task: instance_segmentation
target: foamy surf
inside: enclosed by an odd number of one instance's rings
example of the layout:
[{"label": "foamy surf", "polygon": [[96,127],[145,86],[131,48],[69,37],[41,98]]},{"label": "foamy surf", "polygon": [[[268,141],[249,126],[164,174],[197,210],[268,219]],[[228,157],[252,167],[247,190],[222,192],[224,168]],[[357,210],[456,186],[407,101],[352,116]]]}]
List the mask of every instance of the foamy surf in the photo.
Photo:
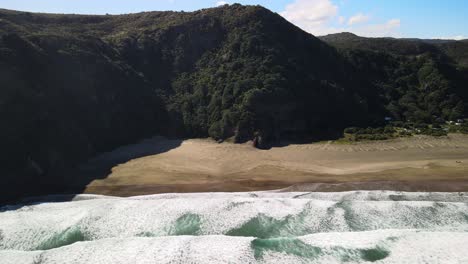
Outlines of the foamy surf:
[{"label": "foamy surf", "polygon": [[391,263],[468,263],[468,193],[410,193],[383,191],[357,191],[338,193],[293,193],[271,192],[238,193],[165,194],[122,198],[84,195],[75,197],[72,202],[53,202],[53,198],[49,197],[50,202],[20,206],[6,206],[0,209],[0,263],[204,263],[363,263],[368,262]]}]

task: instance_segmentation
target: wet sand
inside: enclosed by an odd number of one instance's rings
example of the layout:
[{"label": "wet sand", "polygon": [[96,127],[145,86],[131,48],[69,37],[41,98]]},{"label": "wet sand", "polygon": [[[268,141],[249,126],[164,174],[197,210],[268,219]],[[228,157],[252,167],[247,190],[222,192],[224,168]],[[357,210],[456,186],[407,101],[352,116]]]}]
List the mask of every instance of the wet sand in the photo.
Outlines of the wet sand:
[{"label": "wet sand", "polygon": [[[337,191],[360,190],[443,191],[468,191],[468,136],[453,134],[448,137],[438,138],[421,136],[384,141],[349,144],[338,144],[331,142],[304,144],[292,144],[265,150],[254,149],[249,143],[243,144],[217,143],[209,139],[190,139],[177,144],[170,140],[162,138],[155,138],[102,155],[86,164],[88,172],[114,159],[121,159],[122,153],[126,154],[141,149],[149,149],[158,154],[146,156],[127,161],[112,168],[103,179],[93,180],[83,192],[88,193],[127,196],[171,192],[182,192],[251,191],[281,189],[292,191]],[[167,149],[167,145],[176,145],[166,151],[158,151],[158,148]]]}]

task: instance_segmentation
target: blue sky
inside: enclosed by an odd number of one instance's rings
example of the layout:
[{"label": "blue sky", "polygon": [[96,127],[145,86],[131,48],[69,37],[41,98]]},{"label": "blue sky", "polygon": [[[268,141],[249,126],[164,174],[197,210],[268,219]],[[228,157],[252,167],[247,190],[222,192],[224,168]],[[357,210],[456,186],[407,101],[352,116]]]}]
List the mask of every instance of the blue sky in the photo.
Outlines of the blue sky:
[{"label": "blue sky", "polygon": [[257,4],[262,5],[280,14],[293,23],[315,35],[321,35],[346,31],[365,36],[374,37],[389,36],[398,37],[439,38],[450,38],[455,39],[468,38],[468,1],[464,0],[239,0],[235,1],[201,0],[0,0],[0,8],[37,12],[60,13],[102,14],[108,13],[112,14],[131,13],[143,11],[172,10],[178,10],[191,11],[202,8],[214,7],[224,2],[230,3],[237,2],[243,4]]}]

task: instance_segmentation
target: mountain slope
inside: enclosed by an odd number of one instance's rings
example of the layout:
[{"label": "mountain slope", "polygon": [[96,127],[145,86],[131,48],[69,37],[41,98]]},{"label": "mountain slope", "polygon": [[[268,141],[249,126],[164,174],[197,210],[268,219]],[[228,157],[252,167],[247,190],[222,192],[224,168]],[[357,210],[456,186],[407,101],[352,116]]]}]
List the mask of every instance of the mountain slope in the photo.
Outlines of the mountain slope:
[{"label": "mountain slope", "polygon": [[468,56],[468,43],[464,41],[439,41],[412,39],[370,38],[360,37],[350,33],[340,33],[321,37],[322,40],[337,48],[354,66],[367,75],[370,80],[382,96],[382,102],[391,117],[397,120],[430,123],[440,119],[449,120],[455,120],[467,115],[468,91],[465,86],[468,76],[467,66],[465,61]]},{"label": "mountain slope", "polygon": [[467,51],[468,45],[468,40],[450,40],[428,39],[404,38],[371,38],[361,37],[349,32],[342,32],[344,33],[331,34],[319,37],[322,40],[336,47],[343,49],[358,49],[379,51],[403,55],[415,55],[427,52],[442,52],[449,57],[458,63],[465,65],[464,61],[468,55]]},{"label": "mountain slope", "polygon": [[261,7],[234,5],[188,13],[154,12],[115,16],[94,16],[38,14],[0,10],[0,115],[5,126],[0,132],[2,148],[2,190],[6,197],[39,192],[61,191],[67,169],[92,156],[156,133],[175,136],[227,138],[233,136],[240,142],[258,137],[260,143],[286,137],[336,135],[347,125],[357,123],[365,124],[377,118],[379,111],[368,111],[376,115],[365,114],[372,106],[363,95],[372,90],[360,78],[356,78],[353,69],[335,49],[289,23],[281,17]]},{"label": "mountain slope", "polygon": [[212,137],[216,139],[234,138],[235,143],[255,139],[261,148],[269,142],[287,138],[328,138],[340,136],[346,126],[381,126],[385,116],[391,115],[402,121],[432,122],[438,118],[451,119],[461,117],[465,113],[466,91],[460,84],[466,79],[462,60],[456,62],[450,54],[464,53],[464,46],[440,46],[434,44],[383,39],[390,47],[359,37],[359,44],[372,45],[370,49],[340,47],[336,42],[325,39],[330,45],[294,26],[277,14],[258,6],[242,6],[237,4],[192,12],[150,12],[126,15],[102,16],[38,14],[0,10],[0,116],[4,125],[0,131],[1,159],[2,198],[39,193],[62,192],[64,183],[69,180],[68,169],[95,155],[155,134],[182,137]]}]

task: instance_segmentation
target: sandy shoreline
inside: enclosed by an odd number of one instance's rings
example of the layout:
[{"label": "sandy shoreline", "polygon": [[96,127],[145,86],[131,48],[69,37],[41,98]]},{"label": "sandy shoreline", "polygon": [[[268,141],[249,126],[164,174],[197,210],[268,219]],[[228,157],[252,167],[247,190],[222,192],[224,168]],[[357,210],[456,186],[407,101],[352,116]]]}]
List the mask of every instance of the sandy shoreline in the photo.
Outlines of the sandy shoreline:
[{"label": "sandy shoreline", "polygon": [[[132,151],[153,150],[159,154],[144,156],[114,166],[105,178],[92,181],[83,193],[89,193],[125,196],[170,192],[251,191],[281,189],[304,191],[343,191],[360,189],[367,190],[377,189],[411,191],[468,191],[468,136],[460,135],[452,135],[443,138],[421,137],[406,138],[384,141],[343,145],[327,142],[297,145],[293,144],[266,150],[258,150],[247,144],[217,143],[208,139],[195,139],[183,141],[178,144],[170,140],[158,137],[102,155],[86,165],[87,169],[99,168],[102,164],[114,160],[122,161]],[[168,145],[176,146],[168,149]]]}]

